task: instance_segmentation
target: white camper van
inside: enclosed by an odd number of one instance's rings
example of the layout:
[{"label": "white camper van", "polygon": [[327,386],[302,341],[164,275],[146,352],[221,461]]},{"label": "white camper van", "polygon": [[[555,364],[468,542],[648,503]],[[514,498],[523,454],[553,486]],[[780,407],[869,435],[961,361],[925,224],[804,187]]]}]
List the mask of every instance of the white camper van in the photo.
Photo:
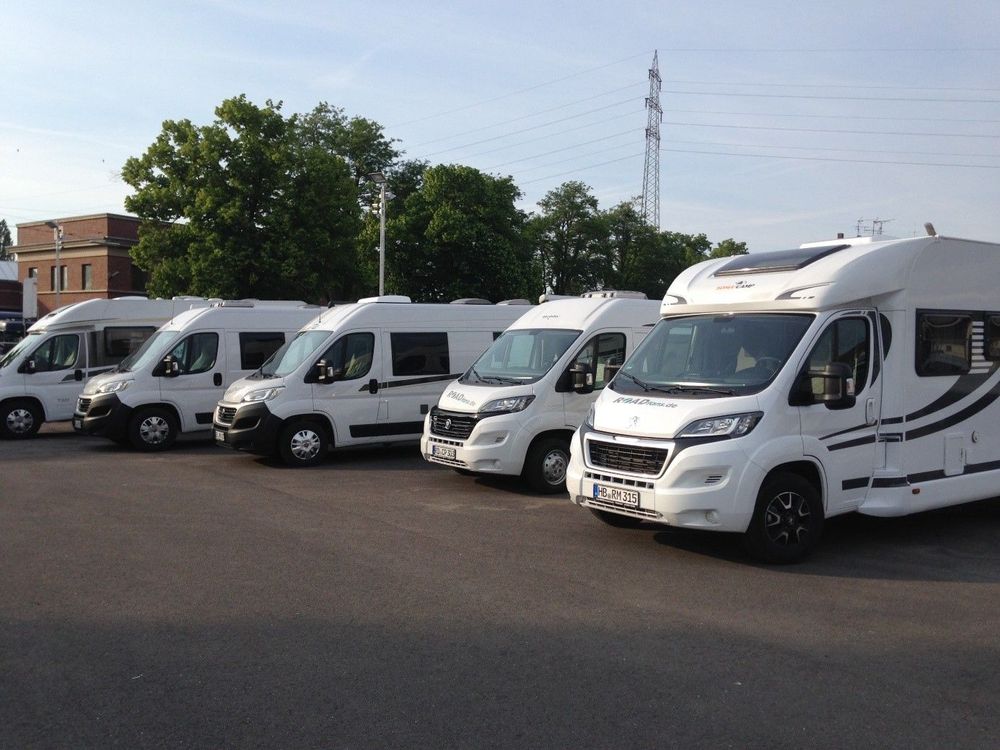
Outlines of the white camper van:
[{"label": "white camper van", "polygon": [[391,295],[361,300],[357,303],[334,307],[302,329],[298,336],[255,373],[233,384],[219,403],[215,416],[215,437],[218,444],[262,454],[278,453],[289,466],[305,466],[323,462],[328,448],[416,440],[420,437],[425,413],[437,401],[445,385],[467,368],[524,310],[522,299],[513,304],[412,304],[408,297]]},{"label": "white camper van", "polygon": [[420,448],[426,460],[452,467],[462,473],[521,475],[532,488],[541,492],[563,492],[572,432],[581,424],[592,402],[635,347],[658,319],[660,303],[635,292],[603,291],[544,303],[530,310],[506,330],[463,376],[449,385],[426,419]]},{"label": "white camper van", "polygon": [[43,422],[69,420],[87,378],[111,369],[142,344],[161,325],[180,312],[195,307],[203,307],[209,303],[200,298],[149,299],[136,297],[88,300],[64,306],[44,316],[32,325],[23,339],[0,359],[0,438],[27,438],[35,434]]},{"label": "white camper van", "polygon": [[1000,485],[1000,301],[996,291],[1000,245],[932,236],[901,240],[852,239],[805,245],[798,249],[711,260],[687,269],[672,284],[662,304],[662,319],[623,366],[574,437],[567,483],[571,500],[613,526],[629,526],[644,521],[700,529],[741,532],[752,554],[773,562],[789,562],[807,554],[820,537],[824,518],[851,511],[878,516],[895,516],[996,496]]},{"label": "white camper van", "polygon": [[220,301],[207,308],[188,311],[177,316],[159,329],[137,352],[122,363],[115,371],[92,379],[81,393],[73,419],[74,429],[82,433],[104,436],[147,452],[169,448],[179,434],[211,429],[212,413],[220,395],[229,384],[257,368],[304,324],[317,315],[321,308],[294,301]]}]

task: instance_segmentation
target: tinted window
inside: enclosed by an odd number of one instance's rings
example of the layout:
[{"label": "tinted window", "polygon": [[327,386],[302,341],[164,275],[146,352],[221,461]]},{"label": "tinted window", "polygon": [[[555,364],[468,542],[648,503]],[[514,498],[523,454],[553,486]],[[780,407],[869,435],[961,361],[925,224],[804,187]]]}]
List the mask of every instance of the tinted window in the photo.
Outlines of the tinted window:
[{"label": "tinted window", "polygon": [[156,329],[150,325],[146,327],[113,327],[105,328],[103,333],[104,341],[101,351],[103,363],[117,363],[133,352],[138,350]]},{"label": "tinted window", "polygon": [[608,381],[607,372],[608,366],[619,366],[624,362],[626,343],[625,335],[621,333],[605,333],[592,338],[580,352],[575,359],[575,363],[587,364],[594,375],[594,389],[598,390],[604,387]]},{"label": "tinted window", "polygon": [[79,353],[79,336],[75,334],[65,334],[51,337],[40,345],[31,356],[35,363],[35,372],[52,371],[70,369],[76,365]]},{"label": "tinted window", "polygon": [[868,375],[870,347],[870,328],[866,318],[843,318],[834,322],[824,332],[810,354],[808,362],[808,369],[821,369],[830,364],[837,363],[845,364],[852,369],[856,393],[860,393],[865,387]]},{"label": "tinted window", "polygon": [[174,347],[170,354],[179,365],[179,374],[195,374],[209,371],[214,365],[216,360],[218,345],[218,334],[214,333],[196,333],[187,337]]},{"label": "tinted window", "polygon": [[971,344],[972,316],[967,314],[939,314],[917,313],[916,372],[921,376],[961,375],[968,372],[971,366]]},{"label": "tinted window", "polygon": [[284,334],[279,332],[275,333],[253,332],[243,332],[239,334],[241,370],[255,370],[261,367],[268,358],[284,344]]},{"label": "tinted window", "polygon": [[390,339],[392,354],[392,367],[394,376],[404,376],[449,374],[450,368],[447,333],[421,333],[390,333]]},{"label": "tinted window", "polygon": [[988,315],[986,319],[985,327],[984,358],[990,361],[995,361],[1000,360],[1000,315]]},{"label": "tinted window", "polygon": [[371,368],[374,349],[374,335],[370,333],[353,333],[342,337],[329,347],[322,357],[326,361],[327,365],[334,368],[336,380],[348,380],[360,378],[368,374]]}]

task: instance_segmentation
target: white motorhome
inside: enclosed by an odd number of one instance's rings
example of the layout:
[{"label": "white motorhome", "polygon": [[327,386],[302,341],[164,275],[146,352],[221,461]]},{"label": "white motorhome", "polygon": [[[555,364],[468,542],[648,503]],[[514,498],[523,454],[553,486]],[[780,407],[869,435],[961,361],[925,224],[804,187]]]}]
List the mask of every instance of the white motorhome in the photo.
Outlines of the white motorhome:
[{"label": "white motorhome", "polygon": [[0,438],[25,438],[33,436],[45,421],[65,421],[71,418],[78,398],[88,378],[113,368],[151,336],[157,328],[182,311],[209,304],[201,298],[150,299],[135,297],[122,297],[113,299],[93,299],[64,306],[42,317],[29,328],[26,336],[0,359]]},{"label": "white motorhome", "polygon": [[418,440],[427,411],[436,403],[445,385],[457,377],[524,311],[523,300],[497,304],[473,304],[479,300],[462,300],[470,304],[412,304],[407,296],[388,295],[334,307],[303,328],[298,336],[263,366],[258,372],[233,384],[218,405],[215,416],[215,437],[218,444],[262,454],[278,454],[290,466],[308,466],[324,461],[328,448]]},{"label": "white motorhome", "polygon": [[217,301],[210,307],[183,312],[164,325],[114,371],[91,379],[80,396],[73,418],[74,429],[81,433],[104,436],[143,451],[163,450],[171,446],[178,434],[210,430],[215,404],[228,385],[257,368],[304,324],[316,316],[322,308],[295,301]]},{"label": "white motorhome", "polygon": [[711,260],[685,270],[672,284],[663,302],[662,318],[601,395],[573,440],[567,484],[571,500],[613,526],[630,526],[646,521],[683,527],[743,533],[749,552],[767,561],[788,562],[807,554],[820,537],[824,518],[852,511],[879,516],[896,516],[996,496],[1000,470],[1000,301],[996,294],[996,272],[1000,270],[1000,245],[934,236],[900,240],[840,239],[790,250]]},{"label": "white motorhome", "polygon": [[617,369],[659,318],[660,303],[635,292],[602,291],[544,303],[531,309],[506,330],[463,376],[447,386],[437,405],[427,414],[420,448],[425,459],[467,473],[519,475],[535,490],[548,493],[564,491],[570,439],[587,414],[589,407]]}]

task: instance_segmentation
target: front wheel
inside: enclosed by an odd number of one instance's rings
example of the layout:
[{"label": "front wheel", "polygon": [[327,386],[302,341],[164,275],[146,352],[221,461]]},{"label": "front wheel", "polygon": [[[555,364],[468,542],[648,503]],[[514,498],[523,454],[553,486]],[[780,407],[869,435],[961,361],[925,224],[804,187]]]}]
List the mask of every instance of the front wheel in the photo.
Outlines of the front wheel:
[{"label": "front wheel", "polygon": [[545,438],[536,442],[529,451],[526,457],[522,476],[532,489],[538,492],[546,494],[557,494],[565,491],[565,485],[566,473],[570,458],[568,441],[560,438]]},{"label": "front wheel", "polygon": [[137,411],[130,421],[128,429],[128,441],[135,449],[146,452],[152,452],[165,450],[173,444],[177,436],[179,430],[176,418],[170,411],[160,408],[148,408]]},{"label": "front wheel", "polygon": [[9,401],[0,408],[0,437],[11,439],[26,439],[36,435],[42,423],[42,416],[38,406],[29,401]]},{"label": "front wheel", "polygon": [[325,459],[329,444],[325,431],[317,424],[310,422],[299,421],[292,423],[285,427],[279,438],[279,452],[285,464],[294,467],[304,467],[317,465]]},{"label": "front wheel", "polygon": [[746,547],[751,556],[768,563],[786,564],[796,562],[806,557],[817,544],[822,533],[824,518],[822,505],[819,494],[813,485],[801,476],[788,473],[779,473],[766,480],[758,495],[754,514],[744,537]]}]

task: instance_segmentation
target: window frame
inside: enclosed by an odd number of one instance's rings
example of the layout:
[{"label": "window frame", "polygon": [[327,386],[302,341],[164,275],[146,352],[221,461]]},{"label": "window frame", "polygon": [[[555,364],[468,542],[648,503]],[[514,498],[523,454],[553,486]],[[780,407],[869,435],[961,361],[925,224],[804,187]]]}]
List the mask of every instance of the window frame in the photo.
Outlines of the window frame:
[{"label": "window frame", "polygon": [[[450,365],[450,347],[448,333],[444,331],[397,331],[389,333],[391,372],[393,377],[425,377],[442,376],[451,374]],[[423,367],[419,369],[406,368],[405,370],[398,367],[403,359],[409,357],[420,356],[412,353],[422,348],[429,348],[429,353],[424,356],[428,359],[434,355],[437,359],[437,366],[433,368],[428,368],[426,359]],[[408,345],[408,350],[400,351],[406,339],[415,340],[424,339],[423,342],[414,341]],[[432,347],[440,347],[442,340],[444,345],[443,357],[440,351],[435,354]]]},{"label": "window frame", "polygon": [[[242,331],[238,333],[240,364],[241,371],[252,371],[257,370],[279,349],[285,344],[286,340],[284,332],[278,331]],[[247,352],[246,347],[247,343],[258,343],[277,340],[281,342],[267,353]],[[248,363],[247,357],[251,354],[255,357],[262,356],[258,364]]]},{"label": "window frame", "polygon": [[[199,331],[192,333],[178,341],[172,346],[167,356],[173,356],[181,369],[177,373],[178,376],[201,374],[211,371],[215,366],[218,360],[219,350],[219,342],[220,338],[218,333],[214,331]],[[187,366],[187,363],[177,358],[174,353],[179,346],[198,336],[210,336],[215,338],[215,354],[211,363],[202,369],[194,370],[183,369]],[[186,358],[191,358],[187,354]]]},{"label": "window frame", "polygon": [[[802,372],[807,373],[813,369],[812,361],[814,353],[829,332],[834,331],[834,337],[833,348],[835,352],[838,347],[839,333],[835,329],[843,323],[850,321],[861,321],[865,327],[867,346],[867,361],[865,366],[864,381],[860,383],[855,373],[851,373],[854,377],[855,396],[860,396],[869,385],[874,383],[875,378],[874,374],[875,368],[873,361],[876,356],[875,347],[875,333],[873,324],[869,316],[861,312],[839,316],[829,320],[810,347],[806,355]],[[831,360],[828,364],[837,362],[836,358]]]},{"label": "window frame", "polygon": [[622,331],[603,331],[595,334],[579,349],[571,361],[570,366],[581,362],[581,356],[593,344],[593,351],[588,364],[593,375],[594,385],[594,391],[601,391],[610,381],[610,377],[598,385],[598,376],[597,367],[601,354],[601,347],[600,343],[602,338],[619,338],[621,343],[620,347],[622,355],[619,367],[623,364],[627,356],[627,335]]},{"label": "window frame", "polygon": [[[972,368],[973,358],[973,334],[975,321],[984,319],[982,314],[966,310],[939,310],[917,309],[915,313],[914,336],[914,366],[916,375],[921,378],[930,377],[954,377],[968,374]],[[922,344],[922,332],[924,319],[932,317],[945,318],[945,317],[964,318],[967,322],[967,331],[965,339],[965,367],[960,370],[955,370],[948,372],[927,372],[928,362]]]}]

